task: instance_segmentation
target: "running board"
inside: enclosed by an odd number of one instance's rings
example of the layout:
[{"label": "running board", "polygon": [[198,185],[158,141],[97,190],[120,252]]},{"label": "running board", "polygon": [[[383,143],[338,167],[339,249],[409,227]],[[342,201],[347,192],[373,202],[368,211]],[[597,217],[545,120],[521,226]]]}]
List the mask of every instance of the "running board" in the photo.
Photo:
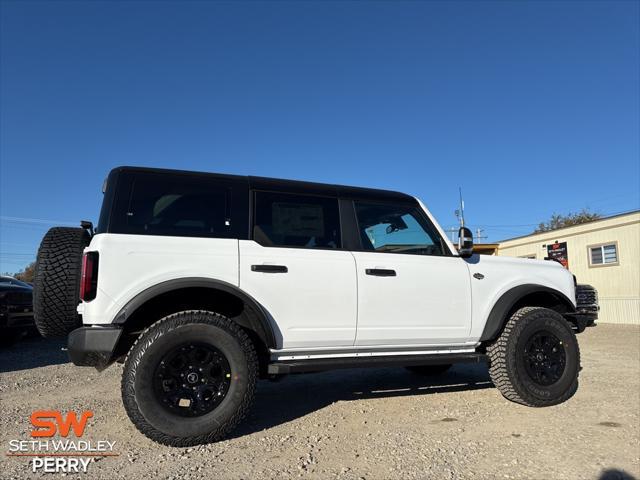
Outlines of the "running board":
[{"label": "running board", "polygon": [[466,353],[411,355],[379,356],[372,356],[328,358],[320,358],[301,360],[277,361],[268,365],[268,374],[273,375],[307,372],[313,372],[337,369],[372,367],[384,367],[430,365],[462,363],[481,363],[486,362],[487,358],[485,354],[473,352]]}]

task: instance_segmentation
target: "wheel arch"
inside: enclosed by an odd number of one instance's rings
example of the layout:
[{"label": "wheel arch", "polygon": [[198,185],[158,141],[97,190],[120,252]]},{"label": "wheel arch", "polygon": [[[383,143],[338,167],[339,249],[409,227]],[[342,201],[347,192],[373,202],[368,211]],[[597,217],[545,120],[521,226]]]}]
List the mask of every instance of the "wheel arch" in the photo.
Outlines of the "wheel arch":
[{"label": "wheel arch", "polygon": [[268,354],[268,349],[277,348],[278,339],[270,321],[270,315],[262,305],[251,296],[234,285],[220,280],[200,277],[191,277],[164,281],[142,291],[126,303],[115,316],[112,325],[122,327],[124,331],[114,356],[118,358],[126,354],[141,331],[164,316],[183,310],[198,309],[215,311],[228,317],[245,329],[257,345],[261,357]]},{"label": "wheel arch", "polygon": [[526,306],[532,306],[548,308],[561,314],[572,313],[575,309],[573,302],[565,295],[561,292],[552,288],[535,284],[525,284],[514,287],[507,291],[496,301],[489,314],[483,331],[479,341],[484,342],[493,340],[499,336],[508,320],[513,313],[520,308]]}]

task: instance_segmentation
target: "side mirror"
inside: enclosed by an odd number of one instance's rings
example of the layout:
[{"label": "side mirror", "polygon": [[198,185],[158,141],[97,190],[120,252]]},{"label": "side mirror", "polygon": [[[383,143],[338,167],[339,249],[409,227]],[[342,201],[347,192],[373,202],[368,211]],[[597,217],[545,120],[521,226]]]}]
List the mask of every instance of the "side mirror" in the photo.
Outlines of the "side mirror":
[{"label": "side mirror", "polygon": [[461,227],[459,231],[458,248],[459,255],[463,258],[469,258],[473,253],[473,235],[470,229],[465,227]]}]

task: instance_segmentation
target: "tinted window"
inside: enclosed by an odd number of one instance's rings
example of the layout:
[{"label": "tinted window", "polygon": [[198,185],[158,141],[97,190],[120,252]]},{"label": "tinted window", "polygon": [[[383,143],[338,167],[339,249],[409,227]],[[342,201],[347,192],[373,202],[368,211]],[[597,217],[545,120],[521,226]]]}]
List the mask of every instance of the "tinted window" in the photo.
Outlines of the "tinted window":
[{"label": "tinted window", "polygon": [[339,212],[337,199],[333,198],[262,192],[257,192],[255,196],[255,214],[253,232],[254,240],[264,246],[282,246],[316,248],[340,248]]},{"label": "tinted window", "polygon": [[122,220],[124,225],[123,232],[157,235],[222,237],[231,237],[230,199],[231,195],[230,188],[215,183],[208,180],[195,177],[158,175],[139,175],[134,179],[127,207]]},{"label": "tinted window", "polygon": [[444,250],[439,236],[423,217],[416,207],[411,206],[374,204],[355,202],[355,206],[358,223],[358,227],[363,249],[381,252],[428,255],[443,255]]}]

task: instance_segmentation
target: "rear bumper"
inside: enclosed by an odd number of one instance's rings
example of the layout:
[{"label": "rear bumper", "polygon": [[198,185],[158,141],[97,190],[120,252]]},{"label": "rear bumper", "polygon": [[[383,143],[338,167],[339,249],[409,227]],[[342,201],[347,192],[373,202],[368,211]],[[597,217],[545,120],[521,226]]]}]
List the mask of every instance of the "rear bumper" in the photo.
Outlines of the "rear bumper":
[{"label": "rear bumper", "polygon": [[89,327],[82,327],[72,331],[68,337],[68,351],[69,357],[72,363],[78,366],[92,366],[101,371],[114,361],[114,354],[122,333],[122,328],[110,326],[101,327],[95,326]]}]

